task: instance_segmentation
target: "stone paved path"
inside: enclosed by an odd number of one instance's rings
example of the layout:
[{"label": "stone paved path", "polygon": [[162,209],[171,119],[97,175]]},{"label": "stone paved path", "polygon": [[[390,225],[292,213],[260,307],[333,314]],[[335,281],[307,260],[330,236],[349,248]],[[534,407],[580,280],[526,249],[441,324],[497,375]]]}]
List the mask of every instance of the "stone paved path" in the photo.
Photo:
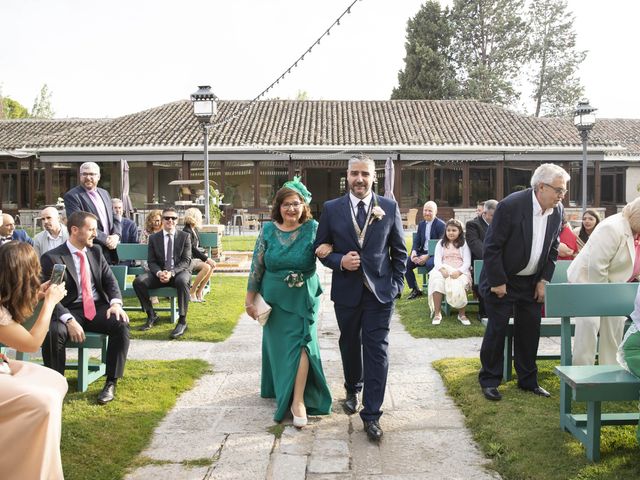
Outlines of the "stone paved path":
[{"label": "stone paved path", "polygon": [[[348,416],[342,411],[341,402],[344,397],[336,321],[329,295],[324,293],[319,322],[319,334],[323,364],[334,398],[333,413],[327,417],[311,417],[309,426],[299,431],[292,427],[289,419],[279,440],[271,433],[274,402],[259,397],[260,353],[260,327],[247,316],[243,316],[230,339],[220,344],[192,342],[161,342],[137,341],[132,343],[130,358],[179,358],[202,358],[212,363],[214,372],[201,378],[194,389],[182,395],[173,409],[155,431],[151,445],[143,454],[157,462],[135,470],[127,480],[202,479],[386,479],[410,480],[425,479],[499,479],[498,475],[484,467],[487,463],[464,426],[464,417],[446,394],[442,381],[430,364],[435,359],[453,356],[478,356],[481,339],[440,340],[414,339],[404,330],[397,317],[393,318],[390,342],[391,361],[382,424],[385,434],[380,445],[371,444],[364,433],[359,415]],[[320,266],[325,292],[329,291],[330,271]]]}]

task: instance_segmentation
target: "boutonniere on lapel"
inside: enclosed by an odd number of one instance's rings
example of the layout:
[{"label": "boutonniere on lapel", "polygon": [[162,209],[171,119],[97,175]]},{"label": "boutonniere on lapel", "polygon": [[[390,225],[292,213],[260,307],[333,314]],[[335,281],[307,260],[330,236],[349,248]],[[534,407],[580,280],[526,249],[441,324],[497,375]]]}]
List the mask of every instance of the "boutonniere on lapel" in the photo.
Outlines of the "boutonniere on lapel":
[{"label": "boutonniere on lapel", "polygon": [[384,216],[385,212],[378,204],[377,198],[374,195],[374,205],[371,212],[371,218],[369,224],[373,223],[373,222],[381,220]]}]

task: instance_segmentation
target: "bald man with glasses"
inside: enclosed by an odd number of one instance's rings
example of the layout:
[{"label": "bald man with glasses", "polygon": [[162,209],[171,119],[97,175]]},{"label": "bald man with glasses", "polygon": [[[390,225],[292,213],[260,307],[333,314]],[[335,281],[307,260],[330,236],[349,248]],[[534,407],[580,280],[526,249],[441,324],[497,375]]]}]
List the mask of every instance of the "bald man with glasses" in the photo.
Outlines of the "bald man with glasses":
[{"label": "bald man with glasses", "polygon": [[171,339],[181,338],[187,329],[186,318],[190,296],[191,269],[190,265],[192,257],[191,240],[189,234],[176,229],[178,218],[177,211],[173,208],[165,208],[162,213],[162,230],[149,236],[148,247],[148,263],[149,271],[136,277],[132,284],[143,309],[147,314],[147,323],[140,329],[144,331],[151,329],[158,320],[150,300],[149,290],[169,286],[177,288],[178,296],[179,317],[178,323],[170,335]]}]

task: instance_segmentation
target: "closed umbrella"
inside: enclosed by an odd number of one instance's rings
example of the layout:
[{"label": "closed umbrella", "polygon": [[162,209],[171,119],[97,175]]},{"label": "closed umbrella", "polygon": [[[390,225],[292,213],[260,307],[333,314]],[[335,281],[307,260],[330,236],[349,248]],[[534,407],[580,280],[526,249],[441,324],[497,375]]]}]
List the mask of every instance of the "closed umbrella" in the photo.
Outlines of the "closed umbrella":
[{"label": "closed umbrella", "polygon": [[389,198],[395,200],[395,197],[393,192],[394,188],[394,165],[392,160],[389,155],[385,163],[385,177],[384,182],[385,188],[384,197]]},{"label": "closed umbrella", "polygon": [[123,203],[123,215],[128,218],[131,218],[133,210],[132,203],[129,194],[130,188],[129,171],[129,167],[127,162],[125,159],[121,159],[121,199]]}]

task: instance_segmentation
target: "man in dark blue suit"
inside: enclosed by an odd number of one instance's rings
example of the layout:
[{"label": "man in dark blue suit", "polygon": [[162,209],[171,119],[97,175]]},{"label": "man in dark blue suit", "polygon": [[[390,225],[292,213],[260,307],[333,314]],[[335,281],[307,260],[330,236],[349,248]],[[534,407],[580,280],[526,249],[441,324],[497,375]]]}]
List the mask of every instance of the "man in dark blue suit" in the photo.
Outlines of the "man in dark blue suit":
[{"label": "man in dark blue suit", "polygon": [[111,197],[107,191],[97,186],[100,179],[100,168],[95,162],[85,162],[79,168],[80,184],[67,192],[63,197],[67,219],[76,211],[82,211],[91,213],[97,217],[98,224],[97,235],[94,242],[102,248],[103,253],[109,264],[118,264],[118,259],[116,249],[117,245],[120,241],[121,229],[120,218],[114,217]]},{"label": "man in dark blue suit", "polygon": [[0,222],[0,245],[1,245],[10,241],[18,241],[27,243],[33,247],[33,241],[24,230],[19,229],[15,229],[15,222],[13,217],[8,214],[0,214],[2,217],[2,222]]},{"label": "man in dark blue suit", "polygon": [[360,413],[366,433],[371,440],[378,441],[383,433],[379,423],[386,384],[388,368],[388,343],[389,325],[395,300],[403,290],[403,277],[407,255],[399,209],[395,201],[377,195],[370,190],[375,179],[375,165],[373,159],[367,155],[356,155],[350,159],[347,174],[347,179],[350,192],[343,197],[325,202],[316,238],[316,247],[322,244],[331,244],[334,251],[320,261],[333,270],[331,294],[341,335],[339,342],[343,366],[346,394],[345,409],[352,414],[357,412],[360,406],[359,394],[364,389],[364,407]]},{"label": "man in dark blue suit", "polygon": [[422,289],[418,288],[414,271],[415,267],[425,265],[428,272],[433,268],[434,264],[433,253],[428,251],[428,244],[430,239],[439,239],[443,238],[445,230],[445,223],[441,219],[437,218],[437,204],[432,201],[427,201],[423,207],[423,216],[424,220],[419,223],[416,236],[416,242],[412,249],[411,254],[407,260],[405,277],[408,285],[412,291],[408,297],[409,300],[416,298],[423,295]]},{"label": "man in dark blue suit", "polygon": [[545,284],[552,279],[557,257],[558,238],[563,214],[562,200],[567,191],[565,186],[570,177],[565,170],[555,164],[544,164],[537,168],[531,179],[532,188],[511,194],[499,203],[485,237],[483,252],[484,265],[481,274],[479,290],[484,300],[488,321],[480,352],[482,366],[479,375],[479,382],[486,399],[496,401],[503,398],[497,388],[502,380],[505,336],[510,317],[514,316],[514,356],[519,388],[543,397],[550,397],[549,393],[538,384],[536,359],[540,333],[541,307],[544,300]]}]

